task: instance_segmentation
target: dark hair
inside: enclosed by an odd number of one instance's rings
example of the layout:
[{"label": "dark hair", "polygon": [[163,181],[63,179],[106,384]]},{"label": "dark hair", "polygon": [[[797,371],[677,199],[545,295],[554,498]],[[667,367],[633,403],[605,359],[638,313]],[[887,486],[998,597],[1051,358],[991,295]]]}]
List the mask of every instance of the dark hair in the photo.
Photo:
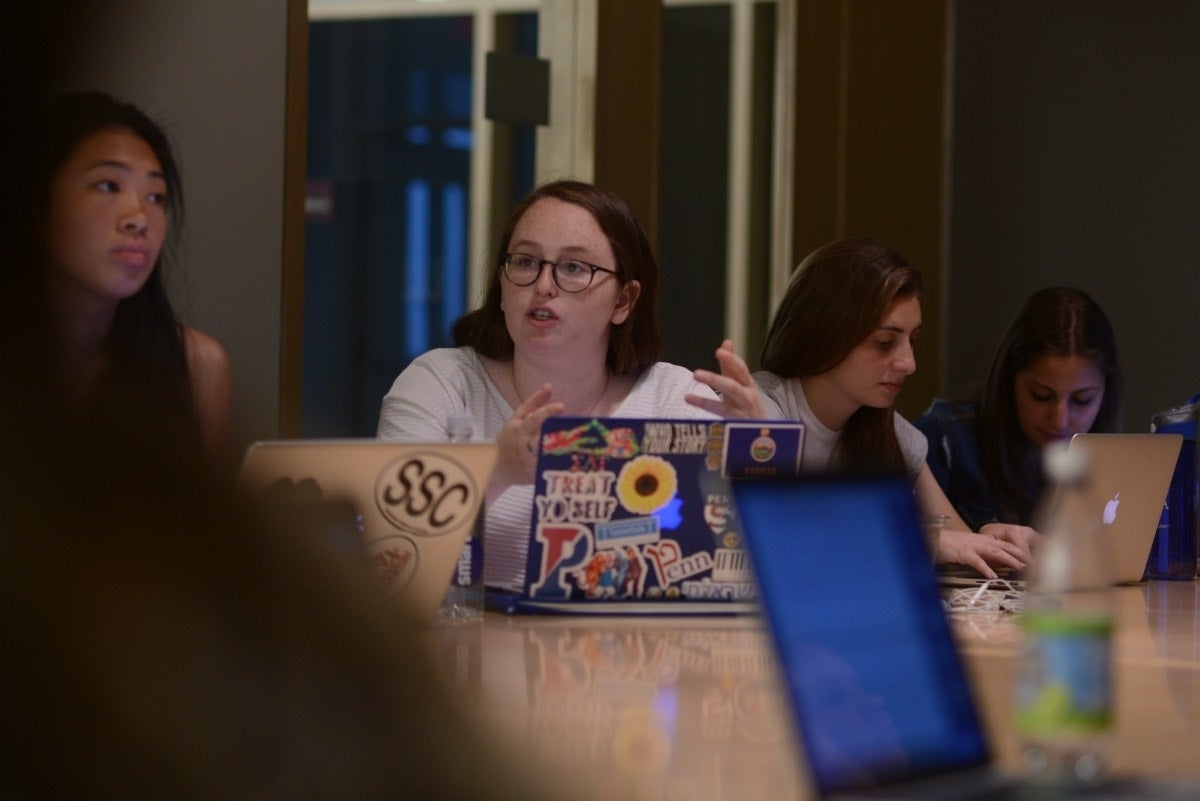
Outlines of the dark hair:
[{"label": "dark hair", "polygon": [[[134,295],[119,302],[108,337],[109,369],[97,386],[119,385],[124,393],[142,398],[148,405],[180,410],[200,436],[189,376],[183,332],[166,293],[164,273],[176,254],[183,221],[183,201],[179,166],[170,142],[162,128],[136,106],[98,91],[60,94],[36,114],[29,127],[28,145],[23,154],[24,186],[28,188],[26,263],[38,266],[39,281],[49,266],[46,242],[55,233],[47,228],[54,176],[82,141],[99,132],[125,129],[147,143],[160,163],[166,186],[166,210],[169,222],[162,251],[143,287]],[[31,304],[46,300],[43,286],[25,285]]]},{"label": "dark hair", "polygon": [[629,316],[622,324],[613,326],[606,360],[608,368],[616,375],[635,372],[661,359],[663,348],[659,331],[657,303],[659,268],[645,231],[623,199],[611,191],[591,184],[568,180],[562,180],[543,185],[530,193],[516,206],[502,230],[492,264],[492,276],[483,305],[455,320],[451,332],[454,343],[459,346],[470,346],[483,356],[503,360],[513,358],[514,343],[507,329],[500,305],[501,287],[501,264],[517,225],[526,212],[538,201],[549,198],[579,206],[591,214],[610,243],[616,260],[617,279],[623,284],[636,280],[640,285],[640,293]]},{"label": "dark hair", "polygon": [[1104,376],[1105,386],[1099,410],[1090,431],[1111,432],[1117,430],[1124,381],[1118,365],[1115,337],[1110,321],[1095,301],[1083,291],[1067,287],[1053,287],[1040,290],[1029,297],[1009,326],[1001,341],[979,395],[979,437],[983,475],[994,492],[1003,521],[1014,522],[1031,519],[1033,500],[1027,489],[1040,480],[1040,463],[1029,456],[1029,444],[1021,429],[1016,411],[1015,376],[1042,356],[1079,356],[1092,360]]},{"label": "dark hair", "polygon": [[[773,318],[762,350],[762,368],[786,379],[822,374],[834,368],[875,330],[892,305],[903,298],[921,298],[924,289],[920,272],[896,253],[870,239],[848,239],[827,244],[815,250],[800,263]],[[904,470],[904,460],[894,429],[893,410],[862,406],[850,417],[839,439],[838,450],[842,468],[861,470]]]}]

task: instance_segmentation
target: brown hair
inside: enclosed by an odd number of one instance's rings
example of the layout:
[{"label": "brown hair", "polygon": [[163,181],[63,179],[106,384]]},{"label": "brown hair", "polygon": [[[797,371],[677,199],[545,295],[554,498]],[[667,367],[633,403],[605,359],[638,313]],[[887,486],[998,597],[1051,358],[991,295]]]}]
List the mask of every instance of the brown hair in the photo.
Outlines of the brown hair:
[{"label": "brown hair", "polygon": [[[875,330],[894,302],[911,297],[921,299],[923,288],[921,273],[896,253],[870,239],[847,239],[826,244],[813,251],[800,263],[773,318],[762,350],[762,368],[787,379],[818,375],[833,369]],[[843,468],[875,470],[904,470],[904,458],[895,434],[892,410],[862,406],[851,416],[843,431],[837,448]]]},{"label": "brown hair", "polygon": [[623,323],[612,327],[606,362],[615,376],[635,372],[661,359],[663,348],[659,331],[657,303],[659,268],[644,230],[624,200],[609,190],[579,181],[562,180],[546,184],[534,190],[516,206],[502,230],[494,256],[492,276],[483,305],[457,319],[450,330],[456,346],[470,346],[483,356],[501,360],[512,359],[514,343],[507,329],[500,305],[501,287],[501,265],[516,227],[522,217],[534,204],[543,199],[552,198],[581,207],[591,214],[610,243],[616,259],[617,278],[622,285],[635,280],[640,283],[640,293],[631,313]]}]

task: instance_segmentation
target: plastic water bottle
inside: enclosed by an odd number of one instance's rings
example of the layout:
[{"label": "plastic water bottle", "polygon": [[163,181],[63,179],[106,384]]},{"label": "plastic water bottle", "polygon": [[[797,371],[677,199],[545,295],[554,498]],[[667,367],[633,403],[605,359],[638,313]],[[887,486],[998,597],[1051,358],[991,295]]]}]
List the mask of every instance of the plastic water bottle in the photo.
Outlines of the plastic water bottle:
[{"label": "plastic water bottle", "polygon": [[1046,450],[1044,466],[1048,481],[1047,498],[1038,521],[1043,537],[1030,579],[1022,623],[1025,639],[1017,676],[1015,718],[1026,765],[1034,774],[1068,776],[1090,781],[1106,772],[1113,725],[1113,667],[1111,646],[1114,626],[1108,553],[1100,537],[1101,510],[1089,508],[1084,491],[1091,470],[1088,454],[1061,444]]},{"label": "plastic water bottle", "polygon": [[[484,565],[483,532],[485,513],[482,505],[460,553],[445,596],[438,610],[438,620],[456,622],[482,620],[484,605],[484,586],[483,575]],[[473,436],[473,422],[469,416],[453,415],[447,419],[447,429],[450,441],[470,443]]]}]

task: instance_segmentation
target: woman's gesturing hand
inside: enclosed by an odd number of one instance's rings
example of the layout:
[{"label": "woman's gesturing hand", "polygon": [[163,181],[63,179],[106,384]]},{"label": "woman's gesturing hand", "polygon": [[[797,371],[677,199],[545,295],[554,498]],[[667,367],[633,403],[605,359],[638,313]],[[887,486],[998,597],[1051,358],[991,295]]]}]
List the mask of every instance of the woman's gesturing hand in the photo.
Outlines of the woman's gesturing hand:
[{"label": "woman's gesturing hand", "polygon": [[546,418],[561,413],[565,406],[558,401],[550,402],[554,390],[550,384],[545,384],[531,395],[515,409],[513,415],[495,437],[499,452],[497,465],[493,476],[492,487],[500,491],[512,485],[533,483],[541,427]]},{"label": "woman's gesturing hand", "polygon": [[726,339],[716,351],[716,357],[721,370],[720,374],[698,368],[693,374],[696,381],[708,385],[720,396],[720,401],[692,394],[686,396],[687,403],[725,418],[762,419],[767,417],[762,397],[752,378],[746,362],[734,352],[732,340]]}]

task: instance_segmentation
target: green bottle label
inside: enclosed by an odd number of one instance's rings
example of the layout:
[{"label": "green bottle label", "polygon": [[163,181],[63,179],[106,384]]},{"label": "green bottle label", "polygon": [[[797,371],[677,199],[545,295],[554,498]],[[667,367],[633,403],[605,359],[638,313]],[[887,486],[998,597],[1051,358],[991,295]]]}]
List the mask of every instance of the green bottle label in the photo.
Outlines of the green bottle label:
[{"label": "green bottle label", "polygon": [[1017,691],[1016,724],[1022,734],[1035,737],[1095,735],[1107,731],[1112,723],[1111,617],[1102,614],[1070,613],[1059,611],[1030,611],[1025,614],[1022,622],[1026,639]]}]

